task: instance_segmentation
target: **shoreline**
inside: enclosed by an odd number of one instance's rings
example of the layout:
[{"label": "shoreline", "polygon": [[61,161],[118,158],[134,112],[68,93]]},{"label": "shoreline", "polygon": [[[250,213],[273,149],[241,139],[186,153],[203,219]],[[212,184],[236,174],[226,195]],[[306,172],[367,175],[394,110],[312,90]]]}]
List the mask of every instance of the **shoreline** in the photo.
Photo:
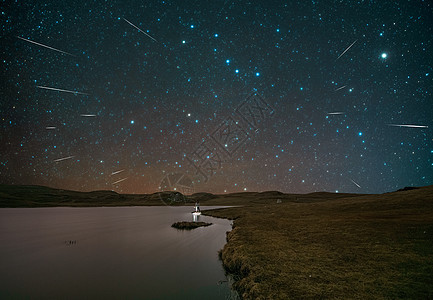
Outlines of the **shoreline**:
[{"label": "shoreline", "polygon": [[221,262],[227,278],[231,280],[231,287],[239,298],[240,299],[246,299],[244,293],[246,289],[243,285],[243,281],[248,275],[250,268],[246,261],[237,259],[236,251],[236,247],[232,244],[234,239],[236,241],[236,220],[239,216],[230,214],[230,212],[225,211],[221,211],[221,209],[214,209],[201,212],[203,215],[216,218],[226,219],[232,222],[232,227],[231,231],[226,231],[226,242],[223,247],[223,248],[218,251],[218,256]]}]

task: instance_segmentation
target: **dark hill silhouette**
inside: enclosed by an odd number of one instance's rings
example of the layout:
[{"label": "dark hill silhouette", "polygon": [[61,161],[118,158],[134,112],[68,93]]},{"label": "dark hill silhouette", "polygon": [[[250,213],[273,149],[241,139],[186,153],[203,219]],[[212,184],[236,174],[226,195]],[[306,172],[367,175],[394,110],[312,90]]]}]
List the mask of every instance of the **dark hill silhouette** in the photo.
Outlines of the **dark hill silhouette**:
[{"label": "dark hill silhouette", "polygon": [[[167,191],[150,194],[119,194],[113,191],[107,190],[103,190],[87,192],[81,192],[35,185],[0,185],[0,207],[33,207],[56,206],[119,206],[142,205],[190,205],[197,200],[203,205],[238,205],[283,202],[310,203],[357,197],[358,198],[370,195],[358,194],[319,192],[315,192],[307,194],[287,194],[277,191],[253,192],[244,192],[225,194],[214,194],[203,192],[185,196],[178,192],[172,191]],[[433,186],[416,188],[407,187],[391,193],[382,194],[380,197],[394,193],[398,193],[402,195],[406,193],[422,193]]]}]

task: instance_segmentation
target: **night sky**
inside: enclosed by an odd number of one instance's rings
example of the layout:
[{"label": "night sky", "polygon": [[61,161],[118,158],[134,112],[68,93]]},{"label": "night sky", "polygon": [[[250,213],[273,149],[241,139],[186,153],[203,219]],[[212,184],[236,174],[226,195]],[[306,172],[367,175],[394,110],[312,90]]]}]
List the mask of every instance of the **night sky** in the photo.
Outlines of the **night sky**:
[{"label": "night sky", "polygon": [[277,190],[290,193],[302,193],[318,191],[370,193],[389,192],[405,186],[433,185],[433,28],[433,4],[429,1],[169,1],[1,1],[0,184],[33,184],[84,191],[108,189],[123,193],[150,193],[174,187],[178,190],[203,191],[214,193]]}]

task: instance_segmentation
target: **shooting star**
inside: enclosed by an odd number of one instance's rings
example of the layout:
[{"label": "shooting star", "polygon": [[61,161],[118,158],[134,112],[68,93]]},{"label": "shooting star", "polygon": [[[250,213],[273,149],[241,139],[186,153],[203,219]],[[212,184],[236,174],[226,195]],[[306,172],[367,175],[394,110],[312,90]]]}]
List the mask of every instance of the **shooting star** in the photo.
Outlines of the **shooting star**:
[{"label": "shooting star", "polygon": [[94,114],[82,114],[79,116],[84,117],[96,117],[96,115]]},{"label": "shooting star", "polygon": [[21,39],[21,40],[29,42],[46,48],[63,53],[71,56],[76,57],[76,56],[70,53],[54,48],[37,42],[27,39],[17,36],[17,38]]},{"label": "shooting star", "polygon": [[76,91],[74,91],[61,89],[49,87],[41,86],[37,86],[37,88],[51,90],[63,92],[66,92],[76,94],[88,95],[90,94]]},{"label": "shooting star", "polygon": [[346,87],[346,85],[343,86],[338,88],[333,91],[338,91]]},{"label": "shooting star", "polygon": [[156,42],[158,41],[151,36],[129,21],[127,19],[123,18],[126,22],[138,30],[143,33],[150,38]]},{"label": "shooting star", "polygon": [[389,126],[401,127],[416,128],[428,128],[428,126],[422,125],[416,125],[400,124],[386,124]]},{"label": "shooting star", "polygon": [[229,0],[226,0],[220,10],[218,14],[219,16],[223,10],[225,6],[228,1]]},{"label": "shooting star", "polygon": [[352,44],[348,47],[338,56],[337,60],[347,52],[357,41],[356,39]]},{"label": "shooting star", "polygon": [[111,175],[114,175],[120,173],[124,171],[124,169],[117,171],[111,173]]},{"label": "shooting star", "polygon": [[52,126],[47,126],[46,129],[48,130],[52,130],[57,128],[53,126]]},{"label": "shooting star", "polygon": [[346,113],[344,112],[331,112],[326,114],[330,115],[341,115]]},{"label": "shooting star", "polygon": [[66,157],[53,160],[55,161],[53,162],[58,162],[70,159],[74,157],[75,156],[70,156]]},{"label": "shooting star", "polygon": [[361,186],[354,181],[355,180],[350,179],[352,182],[353,183],[359,188],[361,188]]},{"label": "shooting star", "polygon": [[127,177],[125,178],[124,178],[112,183],[112,185],[114,185],[123,181],[129,178]]}]

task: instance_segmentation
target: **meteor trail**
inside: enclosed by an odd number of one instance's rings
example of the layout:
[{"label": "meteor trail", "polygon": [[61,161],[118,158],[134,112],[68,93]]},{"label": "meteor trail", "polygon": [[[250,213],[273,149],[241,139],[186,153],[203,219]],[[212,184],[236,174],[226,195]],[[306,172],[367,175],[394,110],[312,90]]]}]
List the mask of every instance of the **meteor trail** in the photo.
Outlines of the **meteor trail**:
[{"label": "meteor trail", "polygon": [[76,94],[88,95],[90,94],[76,91],[74,91],[61,89],[49,87],[41,86],[37,86],[37,88],[51,90],[63,92],[66,92]]},{"label": "meteor trail", "polygon": [[361,186],[351,179],[350,179],[352,182],[353,183],[359,188],[361,188]]},{"label": "meteor trail", "polygon": [[96,117],[96,115],[94,114],[82,114],[79,116],[84,117]]},{"label": "meteor trail", "polygon": [[328,115],[338,115],[345,114],[345,112],[332,112],[328,113]]},{"label": "meteor trail", "polygon": [[226,0],[220,10],[218,14],[219,15],[220,15],[222,11],[224,8],[224,7],[228,1],[229,0]]},{"label": "meteor trail", "polygon": [[151,36],[142,30],[138,27],[133,24],[129,21],[127,19],[123,18],[126,22],[138,30],[143,33],[150,38],[156,42],[158,41]]},{"label": "meteor trail", "polygon": [[46,129],[51,130],[56,129],[56,127],[52,126],[47,126]]},{"label": "meteor trail", "polygon": [[401,127],[416,128],[428,128],[428,126],[422,125],[416,125],[400,124],[386,124],[389,126]]},{"label": "meteor trail", "polygon": [[336,91],[340,90],[346,87],[346,85],[343,86],[336,89],[334,90]]},{"label": "meteor trail", "polygon": [[60,162],[61,161],[70,159],[74,157],[75,156],[70,156],[66,157],[53,160],[55,161],[53,162]]},{"label": "meteor trail", "polygon": [[337,59],[337,60],[347,52],[357,41],[356,39],[354,42],[341,53]]},{"label": "meteor trail", "polygon": [[70,53],[54,48],[37,42],[27,39],[17,36],[17,38],[18,38],[25,41],[41,46],[49,49],[63,53],[71,56],[76,57],[76,56]]},{"label": "meteor trail", "polygon": [[120,173],[124,171],[124,169],[117,171],[111,173],[111,175],[114,175]]},{"label": "meteor trail", "polygon": [[125,177],[127,178],[124,178],[112,183],[114,185],[123,181],[127,179],[129,177]]}]

